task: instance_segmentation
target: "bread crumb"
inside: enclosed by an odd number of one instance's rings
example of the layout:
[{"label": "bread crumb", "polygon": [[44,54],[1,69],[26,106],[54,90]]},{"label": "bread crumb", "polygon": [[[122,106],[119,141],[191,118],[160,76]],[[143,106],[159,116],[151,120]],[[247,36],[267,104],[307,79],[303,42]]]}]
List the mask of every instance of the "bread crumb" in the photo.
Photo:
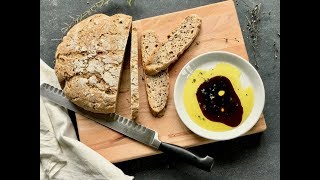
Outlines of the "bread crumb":
[{"label": "bread crumb", "polygon": [[103,67],[103,63],[100,61],[96,60],[92,60],[90,61],[89,61],[87,69],[88,72],[93,73],[101,73],[99,74],[103,73],[104,68]]},{"label": "bread crumb", "polygon": [[83,86],[88,83],[88,79],[84,78],[79,78],[78,83],[82,86]]},{"label": "bread crumb", "polygon": [[108,86],[115,86],[117,83],[117,79],[113,76],[112,75],[109,71],[106,71],[103,75],[103,80],[108,84],[110,85]]},{"label": "bread crumb", "polygon": [[97,82],[96,76],[91,76],[89,79],[89,84],[91,85],[95,85]]},{"label": "bread crumb", "polygon": [[73,62],[74,66],[74,69],[75,73],[83,72],[84,69],[86,65],[86,64],[87,63],[82,60],[77,60]]}]

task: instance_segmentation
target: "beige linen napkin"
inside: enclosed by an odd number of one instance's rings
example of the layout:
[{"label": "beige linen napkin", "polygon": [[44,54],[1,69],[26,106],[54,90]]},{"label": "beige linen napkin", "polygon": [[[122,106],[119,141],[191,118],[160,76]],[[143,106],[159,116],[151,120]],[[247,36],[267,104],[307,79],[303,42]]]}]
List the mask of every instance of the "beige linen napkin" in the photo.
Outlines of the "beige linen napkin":
[{"label": "beige linen napkin", "polygon": [[[65,108],[63,108],[55,104],[40,96],[40,179],[64,179],[68,180],[115,179],[133,179],[133,176],[127,176],[118,168],[104,158],[99,154],[77,140],[76,134],[74,128]],[[59,88],[60,86],[56,77],[53,69],[51,68],[40,59],[40,84],[47,83]]]}]

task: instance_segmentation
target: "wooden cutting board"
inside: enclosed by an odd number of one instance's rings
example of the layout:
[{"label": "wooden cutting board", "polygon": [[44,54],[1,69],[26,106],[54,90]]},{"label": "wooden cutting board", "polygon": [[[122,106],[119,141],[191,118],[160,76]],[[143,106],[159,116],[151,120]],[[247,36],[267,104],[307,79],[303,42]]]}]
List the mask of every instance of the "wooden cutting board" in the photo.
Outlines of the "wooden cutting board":
[{"label": "wooden cutting board", "polygon": [[[203,53],[216,50],[222,50],[231,52],[239,55],[248,60],[248,58],[235,7],[233,1],[222,2],[196,8],[144,19],[133,22],[133,26],[138,28],[139,38],[143,30],[154,30],[163,41],[168,33],[175,27],[188,15],[193,13],[199,15],[202,19],[201,31],[198,36],[188,49],[174,65],[170,67],[169,71],[170,77],[170,91],[167,109],[163,118],[155,118],[151,115],[146,97],[145,84],[142,78],[141,53],[139,49],[139,69],[140,99],[139,116],[136,121],[152,129],[156,130],[159,134],[159,139],[165,142],[171,143],[185,147],[190,147],[215,142],[200,137],[191,132],[182,122],[179,118],[174,106],[173,97],[173,89],[177,75],[185,64],[193,58]],[[130,139],[120,134],[98,124],[78,114],[76,114],[80,139],[85,144],[113,163],[129,160],[161,153],[161,152]],[[130,118],[130,84],[128,59],[126,59],[122,76],[117,108],[117,113],[126,117]],[[246,135],[261,132],[266,129],[266,123],[262,114],[258,122]]]}]

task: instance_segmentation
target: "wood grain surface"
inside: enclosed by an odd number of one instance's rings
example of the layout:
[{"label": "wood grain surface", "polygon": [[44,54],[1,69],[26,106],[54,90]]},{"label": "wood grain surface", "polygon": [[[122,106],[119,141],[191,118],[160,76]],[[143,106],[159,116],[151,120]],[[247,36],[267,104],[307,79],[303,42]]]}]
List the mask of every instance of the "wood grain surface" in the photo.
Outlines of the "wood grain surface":
[{"label": "wood grain surface", "polygon": [[[139,48],[139,93],[140,97],[139,104],[140,104],[138,117],[136,121],[158,132],[160,141],[172,143],[184,147],[191,147],[214,142],[200,137],[191,132],[183,123],[176,112],[173,100],[173,89],[177,75],[185,64],[193,58],[203,53],[216,50],[228,51],[239,55],[248,60],[248,57],[245,46],[235,7],[233,1],[222,2],[200,7],[144,19],[133,22],[133,26],[138,28],[139,38],[143,30],[154,30],[159,36],[162,41],[167,37],[165,36],[182,21],[187,16],[192,13],[199,15],[202,19],[201,31],[196,39],[176,63],[170,66],[169,70],[170,80],[170,90],[167,108],[164,116],[160,118],[156,118],[151,115],[148,104],[146,95],[145,84],[142,78],[141,53]],[[94,150],[113,163],[129,160],[161,153],[161,152],[130,139],[120,134],[98,124],[78,114],[76,114],[80,140],[82,142]],[[130,118],[130,88],[129,65],[128,58],[125,59],[123,73],[121,79],[120,90],[117,107],[117,113],[126,117]],[[246,135],[262,132],[267,128],[263,114],[260,118],[257,123]]]}]

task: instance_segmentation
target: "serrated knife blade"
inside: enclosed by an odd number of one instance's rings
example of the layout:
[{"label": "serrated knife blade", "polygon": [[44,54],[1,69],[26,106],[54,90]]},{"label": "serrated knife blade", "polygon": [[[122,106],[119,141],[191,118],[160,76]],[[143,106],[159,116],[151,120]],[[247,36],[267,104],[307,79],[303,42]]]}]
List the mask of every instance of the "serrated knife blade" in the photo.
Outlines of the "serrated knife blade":
[{"label": "serrated knife blade", "polygon": [[158,133],[155,131],[124,117],[114,113],[108,114],[99,114],[90,112],[83,109],[79,107],[74,104],[64,95],[63,91],[48,84],[45,83],[40,85],[40,95],[59,105],[82,115],[83,116],[124,135],[140,142],[144,144],[155,148],[163,152],[172,154],[188,163],[193,165],[199,168],[207,171],[211,171],[214,161],[212,157],[208,156],[202,158],[183,148],[182,147],[160,141],[158,137]]},{"label": "serrated knife blade", "polygon": [[160,142],[158,138],[158,134],[157,132],[135,122],[131,120],[114,113],[108,114],[98,114],[87,111],[79,107],[74,104],[64,95],[63,91],[48,84],[42,84],[40,90],[40,95],[47,98],[53,102],[66,108],[82,115],[83,116],[95,121],[100,124],[118,132],[138,141],[142,143],[153,147],[158,149]]}]

